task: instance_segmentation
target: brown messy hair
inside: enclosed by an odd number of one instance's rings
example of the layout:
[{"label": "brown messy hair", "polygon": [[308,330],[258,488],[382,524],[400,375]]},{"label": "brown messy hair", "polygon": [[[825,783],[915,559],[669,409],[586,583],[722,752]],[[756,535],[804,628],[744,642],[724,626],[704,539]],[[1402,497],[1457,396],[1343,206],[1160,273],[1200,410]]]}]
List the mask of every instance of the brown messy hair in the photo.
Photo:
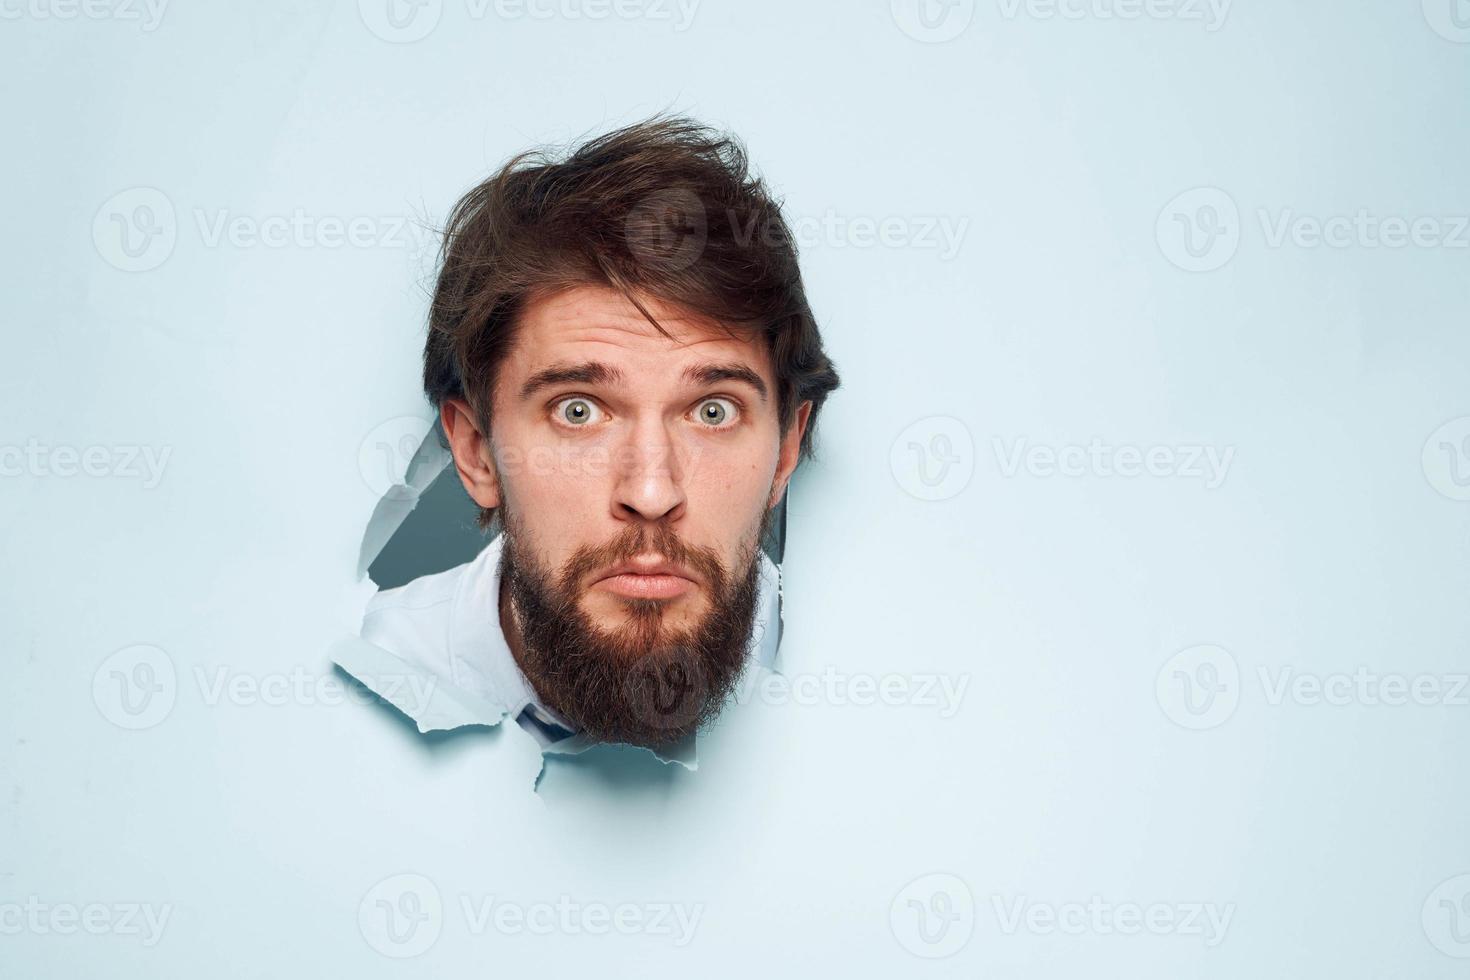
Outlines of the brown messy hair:
[{"label": "brown messy hair", "polygon": [[544,149],[521,153],[468,193],[452,209],[445,228],[424,356],[424,392],[437,409],[446,398],[465,398],[487,434],[497,369],[511,348],[517,316],[531,298],[579,285],[606,285],[625,295],[664,337],[670,335],[649,312],[641,297],[650,296],[712,319],[732,333],[751,330],[763,336],[776,372],[780,431],[789,431],[802,401],[813,403],[799,456],[812,457],[816,418],[828,394],[840,385],[805,295],[794,244],[777,202],[749,170],[745,149],[737,139],[684,118],[661,116],[602,135],[562,155]]}]

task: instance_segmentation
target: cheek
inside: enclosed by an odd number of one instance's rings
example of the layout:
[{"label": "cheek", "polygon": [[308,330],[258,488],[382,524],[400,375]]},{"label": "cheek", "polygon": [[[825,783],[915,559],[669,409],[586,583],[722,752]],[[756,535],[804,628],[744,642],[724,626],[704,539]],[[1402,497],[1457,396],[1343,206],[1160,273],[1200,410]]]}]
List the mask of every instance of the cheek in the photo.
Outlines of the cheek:
[{"label": "cheek", "polygon": [[776,453],[769,451],[730,453],[708,450],[697,454],[686,471],[685,487],[692,513],[699,513],[729,528],[741,527],[766,507],[777,466]]},{"label": "cheek", "polygon": [[544,555],[560,561],[586,538],[585,529],[599,513],[606,513],[612,478],[607,453],[598,449],[541,444],[520,443],[496,447],[497,463],[503,493],[508,506],[522,521]]}]

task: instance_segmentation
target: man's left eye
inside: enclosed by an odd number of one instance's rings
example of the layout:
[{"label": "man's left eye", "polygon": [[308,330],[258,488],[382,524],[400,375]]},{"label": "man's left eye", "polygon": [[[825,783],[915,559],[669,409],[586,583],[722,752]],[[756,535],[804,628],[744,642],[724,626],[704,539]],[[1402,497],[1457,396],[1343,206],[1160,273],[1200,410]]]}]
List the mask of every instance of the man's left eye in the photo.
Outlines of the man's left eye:
[{"label": "man's left eye", "polygon": [[733,424],[738,417],[738,409],[734,402],[723,398],[711,398],[701,402],[696,411],[696,415],[701,422],[712,428],[722,428]]}]

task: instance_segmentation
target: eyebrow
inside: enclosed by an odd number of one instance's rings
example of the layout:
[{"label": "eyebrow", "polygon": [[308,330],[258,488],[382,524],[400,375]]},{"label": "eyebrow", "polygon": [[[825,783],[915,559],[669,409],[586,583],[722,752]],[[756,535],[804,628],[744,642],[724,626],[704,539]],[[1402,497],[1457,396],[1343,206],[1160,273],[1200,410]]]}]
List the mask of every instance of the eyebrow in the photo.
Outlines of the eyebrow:
[{"label": "eyebrow", "polygon": [[599,362],[586,362],[575,366],[559,366],[546,369],[533,374],[521,387],[521,399],[527,399],[545,388],[567,383],[598,384],[615,384],[621,382],[623,378],[622,371]]},{"label": "eyebrow", "polygon": [[[553,367],[535,373],[521,386],[520,394],[522,399],[528,399],[543,389],[557,385],[569,383],[616,385],[625,381],[623,371],[595,360],[579,364]],[[769,395],[767,386],[757,373],[747,366],[738,363],[697,364],[686,369],[683,374],[685,380],[696,385],[711,385],[723,381],[734,381],[746,384],[755,390],[763,401],[768,401]]]},{"label": "eyebrow", "polygon": [[757,373],[745,365],[736,363],[708,364],[692,366],[684,371],[685,380],[700,386],[713,385],[723,381],[732,381],[744,383],[756,391],[763,402],[768,400],[767,386]]}]

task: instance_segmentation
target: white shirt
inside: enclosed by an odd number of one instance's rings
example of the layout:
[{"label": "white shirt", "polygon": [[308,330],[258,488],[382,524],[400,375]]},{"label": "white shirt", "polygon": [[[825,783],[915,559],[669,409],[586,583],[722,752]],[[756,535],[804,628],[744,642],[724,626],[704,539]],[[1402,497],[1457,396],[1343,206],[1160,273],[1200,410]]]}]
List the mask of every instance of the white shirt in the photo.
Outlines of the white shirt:
[{"label": "white shirt", "polygon": [[[575,726],[540,701],[516,663],[501,626],[499,562],[504,535],[497,535],[475,559],[440,573],[423,576],[401,587],[377,592],[369,601],[361,629],[361,641],[347,641],[334,647],[333,660],[351,675],[414,719],[422,732],[475,724],[496,725],[507,713],[540,743],[544,752],[580,752],[594,744],[575,732]],[[748,658],[766,669],[774,669],[780,632],[780,569],[761,551],[758,594]],[[655,753],[662,759],[694,767],[694,736]],[[569,738],[554,731],[556,724],[573,733]],[[540,726],[526,716],[531,712],[540,716]]]}]

